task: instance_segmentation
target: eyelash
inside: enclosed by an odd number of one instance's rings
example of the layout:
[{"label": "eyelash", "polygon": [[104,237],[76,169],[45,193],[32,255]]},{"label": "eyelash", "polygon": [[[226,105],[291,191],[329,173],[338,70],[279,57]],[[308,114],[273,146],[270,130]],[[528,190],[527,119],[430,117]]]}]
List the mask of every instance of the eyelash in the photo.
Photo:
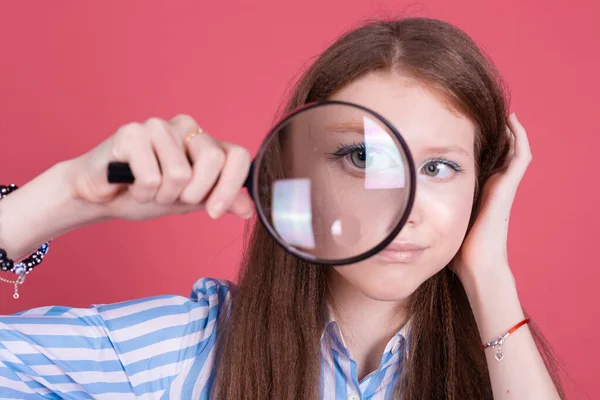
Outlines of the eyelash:
[{"label": "eyelash", "polygon": [[459,173],[463,173],[464,171],[461,167],[461,166],[456,163],[452,161],[442,157],[437,157],[439,158],[434,158],[429,160],[422,165],[426,165],[432,163],[438,163],[446,165],[453,169],[455,172]]},{"label": "eyelash", "polygon": [[365,150],[366,148],[365,144],[363,143],[354,143],[351,145],[345,145],[341,143],[340,143],[336,152],[332,153],[325,153],[330,155],[332,159],[338,159],[344,157],[349,154],[353,153],[355,151]]}]

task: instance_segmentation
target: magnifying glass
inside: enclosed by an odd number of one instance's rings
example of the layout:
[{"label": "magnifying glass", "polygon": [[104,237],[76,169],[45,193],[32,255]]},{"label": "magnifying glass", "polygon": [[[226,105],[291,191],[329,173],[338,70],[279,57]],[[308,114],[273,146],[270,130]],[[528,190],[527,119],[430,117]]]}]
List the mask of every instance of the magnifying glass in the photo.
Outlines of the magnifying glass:
[{"label": "magnifying glass", "polygon": [[[323,265],[346,265],[367,259],[387,246],[398,234],[408,219],[415,197],[416,174],[413,159],[406,143],[394,126],[374,111],[356,104],[340,101],[325,101],[306,105],[288,114],[271,129],[253,162],[244,186],[255,203],[258,217],[271,236],[287,251],[303,260]],[[113,183],[133,183],[134,177],[127,163],[111,162],[108,168],[108,182]]]}]

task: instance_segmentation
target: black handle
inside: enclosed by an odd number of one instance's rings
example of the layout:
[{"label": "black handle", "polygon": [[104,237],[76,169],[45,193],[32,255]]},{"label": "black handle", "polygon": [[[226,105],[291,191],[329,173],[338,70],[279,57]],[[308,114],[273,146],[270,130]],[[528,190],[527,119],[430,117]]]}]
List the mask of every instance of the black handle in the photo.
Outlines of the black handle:
[{"label": "black handle", "polygon": [[108,182],[117,184],[130,184],[134,183],[135,179],[128,163],[120,162],[110,162],[108,166]]},{"label": "black handle", "polygon": [[[110,162],[108,166],[108,172],[107,177],[109,183],[120,184],[131,184],[135,182],[135,178],[128,163],[122,162]],[[253,161],[250,167],[249,173],[243,186],[247,188],[248,192],[252,194],[252,179],[254,172],[255,161]]]}]

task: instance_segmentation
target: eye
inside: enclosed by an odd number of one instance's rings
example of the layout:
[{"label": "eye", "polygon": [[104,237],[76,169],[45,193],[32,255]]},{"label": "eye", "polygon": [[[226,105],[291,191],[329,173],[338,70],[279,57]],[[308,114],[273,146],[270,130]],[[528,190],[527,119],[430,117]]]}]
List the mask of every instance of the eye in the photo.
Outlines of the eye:
[{"label": "eye", "polygon": [[373,157],[368,155],[366,149],[361,149],[355,150],[350,154],[350,159],[354,166],[360,169],[363,169],[371,165],[373,161]]},{"label": "eye", "polygon": [[457,164],[449,160],[443,159],[436,159],[428,161],[424,164],[422,168],[422,172],[426,175],[430,177],[438,179],[443,180],[447,179],[453,176],[453,174],[462,172],[461,167]]},{"label": "eye", "polygon": [[354,167],[362,170],[368,168],[374,171],[380,171],[388,169],[397,165],[397,161],[389,154],[384,150],[376,148],[371,148],[367,149],[362,149],[354,150],[349,156],[350,160]]},{"label": "eye", "polygon": [[383,145],[377,145],[367,146],[363,143],[348,145],[341,145],[335,153],[329,153],[332,159],[336,160],[340,160],[346,163],[348,168],[364,171],[368,167],[371,172],[384,172],[395,168],[401,165],[398,154],[394,155],[394,149],[390,149]]}]

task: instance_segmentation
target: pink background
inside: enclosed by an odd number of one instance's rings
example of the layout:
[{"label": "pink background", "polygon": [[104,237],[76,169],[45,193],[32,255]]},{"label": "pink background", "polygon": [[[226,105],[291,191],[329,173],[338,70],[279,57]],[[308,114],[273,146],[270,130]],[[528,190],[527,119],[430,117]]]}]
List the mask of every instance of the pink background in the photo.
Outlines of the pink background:
[{"label": "pink background", "polygon": [[[553,0],[540,5],[516,0],[497,2],[436,0],[418,3],[352,0],[287,2],[279,0],[254,1],[172,1],[44,2],[20,1],[0,3],[0,184],[22,184],[56,162],[85,152],[127,122],[155,116],[169,118],[178,113],[191,113],[211,134],[256,151],[288,89],[302,67],[345,30],[370,17],[413,15],[442,18],[466,30],[495,60],[512,91],[512,107],[528,130],[534,158],[515,202],[509,241],[510,260],[524,304],[553,344],[576,384],[568,393],[598,399],[598,351],[600,272],[592,250],[600,237],[597,187],[598,176],[600,57],[598,53],[600,2]],[[203,275],[234,279],[242,244],[243,223],[229,215],[216,222],[200,213],[137,223],[119,221],[85,228],[60,238],[52,244],[50,255],[21,288],[22,298],[14,302],[10,285],[0,283],[0,313],[5,314],[36,306],[60,304],[79,307],[165,293],[188,294],[194,281]]]}]

